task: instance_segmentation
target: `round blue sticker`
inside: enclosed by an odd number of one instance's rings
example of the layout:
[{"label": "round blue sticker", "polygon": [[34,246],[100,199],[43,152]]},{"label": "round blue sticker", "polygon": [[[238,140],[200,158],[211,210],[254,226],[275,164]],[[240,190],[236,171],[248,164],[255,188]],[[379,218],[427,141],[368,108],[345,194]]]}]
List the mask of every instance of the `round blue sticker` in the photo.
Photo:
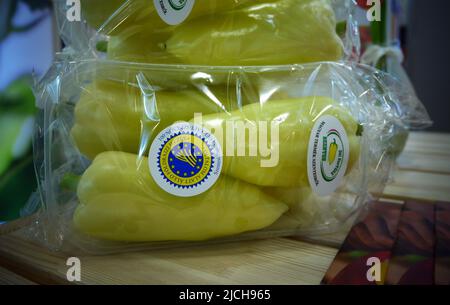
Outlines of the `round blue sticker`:
[{"label": "round blue sticker", "polygon": [[222,166],[222,150],[220,144],[211,132],[206,129],[194,124],[188,123],[175,123],[158,134],[151,146],[149,156],[149,165],[151,174],[154,180],[162,189],[171,194],[182,197],[188,197],[197,195],[204,192],[214,185],[220,175]]}]

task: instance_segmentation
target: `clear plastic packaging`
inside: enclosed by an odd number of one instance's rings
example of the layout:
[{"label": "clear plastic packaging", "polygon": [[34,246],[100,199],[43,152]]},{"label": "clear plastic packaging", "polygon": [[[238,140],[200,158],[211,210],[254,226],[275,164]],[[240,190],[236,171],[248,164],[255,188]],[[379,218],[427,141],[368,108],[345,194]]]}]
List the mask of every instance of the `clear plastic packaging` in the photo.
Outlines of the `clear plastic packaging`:
[{"label": "clear plastic packaging", "polygon": [[183,1],[165,0],[160,1],[142,0],[81,0],[80,21],[74,20],[70,15],[71,9],[64,0],[56,0],[55,7],[60,35],[69,49],[83,59],[95,57],[123,61],[159,64],[179,64],[220,66],[255,65],[274,65],[295,64],[322,61],[334,61],[359,55],[359,40],[357,27],[352,16],[353,1],[349,0],[190,0]]},{"label": "clear plastic packaging", "polygon": [[142,64],[94,60],[72,61],[62,58],[48,74],[37,89],[41,117],[34,143],[42,206],[33,233],[53,249],[77,248],[92,253],[108,253],[199,242],[231,240],[300,234],[305,235],[334,231],[359,210],[375,188],[382,189],[388,177],[394,154],[390,152],[397,128],[424,127],[430,123],[427,113],[414,94],[392,77],[371,68],[350,63],[323,62],[301,65],[250,67],[222,67]]}]

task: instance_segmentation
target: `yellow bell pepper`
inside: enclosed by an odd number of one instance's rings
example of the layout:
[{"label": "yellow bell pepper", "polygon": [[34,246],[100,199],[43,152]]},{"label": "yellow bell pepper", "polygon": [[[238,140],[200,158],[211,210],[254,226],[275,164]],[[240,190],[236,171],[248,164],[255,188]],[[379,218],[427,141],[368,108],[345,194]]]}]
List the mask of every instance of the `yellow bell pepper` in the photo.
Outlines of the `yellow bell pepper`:
[{"label": "yellow bell pepper", "polygon": [[[145,0],[82,0],[82,12],[89,25],[95,29],[99,29],[101,25],[105,25],[103,34],[115,35],[132,27],[137,27],[142,32],[153,32],[173,26],[168,25],[158,14],[154,6],[153,1]],[[213,15],[223,11],[230,10],[252,0],[201,0],[195,2],[194,6],[185,21],[191,20],[204,15]],[[122,4],[122,9],[118,10]]]},{"label": "yellow bell pepper", "polygon": [[89,168],[85,171],[78,185],[77,194],[80,202],[74,215],[74,225],[80,231],[93,237],[111,240],[128,241],[201,240],[235,234],[263,228],[272,224],[287,210],[287,206],[276,199],[267,195],[256,186],[222,175],[211,189],[194,197],[183,198],[168,194],[155,183],[149,172],[147,158],[139,159],[137,155],[120,152],[106,152],[97,156]]},{"label": "yellow bell pepper", "polygon": [[[359,138],[357,134],[359,125],[346,109],[340,106],[331,98],[315,96],[311,97],[281,100],[270,100],[264,104],[250,104],[230,113],[214,114],[203,116],[202,121],[203,126],[217,134],[217,129],[223,132],[218,138],[225,153],[223,172],[233,177],[261,186],[308,186],[307,165],[307,152],[312,129],[317,118],[324,115],[330,115],[339,119],[346,131],[349,141],[350,154],[347,172],[351,169],[359,158]],[[261,145],[259,138],[250,141],[250,130],[254,130],[254,134],[260,136],[264,131],[266,125],[271,129],[267,132],[267,145]],[[246,133],[239,136],[239,132],[228,135],[228,131],[241,129],[246,127]],[[272,134],[277,127],[279,136],[278,141],[272,137],[277,133]],[[271,147],[271,151],[261,153],[261,146],[267,150]],[[240,152],[245,152],[245,156],[238,156]],[[278,161],[275,166],[271,166],[274,161]],[[251,151],[258,152],[251,155]],[[262,163],[267,163],[263,168]]]},{"label": "yellow bell pepper", "polygon": [[321,61],[334,61],[340,59],[342,55],[342,43],[335,30],[336,23],[334,13],[328,0],[280,0],[272,3],[258,3],[252,6],[247,6],[216,16],[206,16],[184,23],[177,27],[173,34],[167,42],[167,51],[186,64],[213,65],[221,66],[236,65],[270,65],[303,63]]},{"label": "yellow bell pepper", "polygon": [[338,148],[337,144],[335,139],[334,138],[334,142],[330,144],[328,155],[328,162],[330,165],[335,161],[336,155]]},{"label": "yellow bell pepper", "polygon": [[[85,87],[75,108],[75,122],[71,134],[79,150],[85,155],[91,159],[101,152],[106,151],[121,151],[137,153],[141,147],[161,130],[173,123],[180,120],[186,121],[192,118],[195,113],[212,113],[220,111],[224,105],[217,105],[208,97],[199,91],[195,90],[186,90],[174,92],[166,91],[156,91],[154,100],[150,99],[145,102],[140,90],[127,84],[104,80],[98,80]],[[223,96],[216,98],[221,101],[227,101]],[[144,103],[147,108],[147,112],[144,112]],[[217,90],[217,94],[221,94],[221,90]]]},{"label": "yellow bell pepper", "polygon": [[[260,121],[266,122],[268,126],[278,117],[280,137],[278,163],[276,167],[261,167],[261,162],[269,158],[260,156],[237,156],[237,150],[249,151],[248,137],[243,147],[236,146],[233,157],[225,156],[224,171],[230,175],[258,185],[269,186],[288,186],[307,185],[306,161],[308,141],[315,117],[319,114],[330,114],[338,117],[347,130],[350,146],[349,170],[359,157],[359,137],[356,136],[358,125],[345,108],[339,106],[331,99],[323,97],[310,97],[298,99],[270,100],[262,105],[258,103],[247,105],[236,111],[231,111],[236,102],[227,97],[216,95],[218,104],[198,91],[189,90],[174,92],[156,91],[154,100],[146,101],[148,110],[153,109],[153,114],[148,111],[144,114],[144,102],[140,92],[134,87],[109,81],[97,81],[85,88],[75,110],[75,123],[71,132],[77,146],[82,153],[91,159],[103,151],[145,152],[152,139],[162,129],[177,121],[191,119],[195,113],[202,113],[204,126],[215,131],[219,126],[225,131],[227,121],[254,122],[256,127]],[[151,108],[148,103],[155,102]],[[227,148],[223,142],[222,147]]]},{"label": "yellow bell pepper", "polygon": [[170,34],[169,32],[152,33],[150,34],[144,31],[135,31],[133,29],[125,31],[115,36],[110,36],[107,49],[107,58],[113,60],[148,63],[163,64],[173,64],[180,63],[179,60],[172,55],[166,52],[164,45]]},{"label": "yellow bell pepper", "polygon": [[335,207],[336,201],[345,206],[342,194],[338,194],[338,200],[336,195],[332,196],[332,198],[326,197],[321,197],[313,192],[310,187],[293,187],[289,188],[279,187],[264,188],[264,191],[269,195],[280,200],[289,206],[289,211],[283,214],[283,215],[274,225],[274,229],[303,229],[315,226],[320,226],[328,223],[336,218],[337,210],[344,207]]},{"label": "yellow bell pepper", "polygon": [[87,22],[92,28],[97,29],[107,21],[109,17],[115,13],[127,0],[81,0],[81,11],[84,18]]}]

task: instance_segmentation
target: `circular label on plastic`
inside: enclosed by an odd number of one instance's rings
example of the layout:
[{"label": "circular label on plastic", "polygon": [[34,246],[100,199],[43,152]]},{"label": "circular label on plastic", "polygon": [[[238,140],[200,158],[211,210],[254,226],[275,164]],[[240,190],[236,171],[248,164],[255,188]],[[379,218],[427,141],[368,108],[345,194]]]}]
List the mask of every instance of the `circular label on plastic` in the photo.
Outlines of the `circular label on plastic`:
[{"label": "circular label on plastic", "polygon": [[195,3],[195,0],[154,0],[154,5],[157,12],[161,19],[165,22],[170,25],[177,25],[183,22],[189,15]]},{"label": "circular label on plastic", "polygon": [[173,195],[181,197],[189,197],[198,195],[206,191],[214,185],[220,175],[222,167],[222,149],[219,142],[210,131],[197,125],[183,122],[174,124],[160,132],[153,142],[151,146],[148,159],[149,163],[150,172],[155,182],[164,190]]},{"label": "circular label on plastic", "polygon": [[307,167],[308,171],[308,180],[313,191],[320,196],[327,196],[333,193],[339,187],[344,176],[347,168],[349,157],[349,144],[347,135],[343,126],[339,120],[333,116],[325,115],[317,119],[311,132],[308,149]]}]

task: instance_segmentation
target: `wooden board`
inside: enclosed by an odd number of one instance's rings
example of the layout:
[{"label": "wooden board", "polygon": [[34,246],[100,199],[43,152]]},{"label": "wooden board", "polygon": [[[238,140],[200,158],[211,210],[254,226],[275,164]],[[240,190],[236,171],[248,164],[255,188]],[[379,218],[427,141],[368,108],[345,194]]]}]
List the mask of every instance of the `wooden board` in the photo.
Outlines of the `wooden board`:
[{"label": "wooden board", "polygon": [[[339,246],[347,232],[345,228],[338,233],[304,240],[295,238],[276,238],[264,240],[239,242],[187,248],[158,250],[103,256],[80,256],[82,280],[82,284],[118,284],[122,283],[135,284],[318,284],[338,250]],[[404,154],[398,159],[398,167],[392,175],[392,181],[386,188],[384,196],[390,198],[414,198],[450,201],[450,135],[433,133],[412,133],[409,139]],[[68,256],[61,253],[52,253],[23,239],[21,230],[15,230],[26,222],[0,227],[0,283],[21,283],[68,284],[66,274],[68,267],[66,263]]]},{"label": "wooden board", "polygon": [[[270,239],[185,248],[127,253],[118,255],[104,256],[80,256],[81,266],[82,282],[86,284],[116,284],[121,283],[140,284],[302,284],[319,283],[338,249],[281,238]],[[68,268],[65,264],[69,256],[59,253],[52,253],[42,249],[38,246],[24,241],[20,239],[20,233],[0,237],[0,243],[4,246],[1,251],[0,259],[17,273],[24,277],[47,284],[68,283],[66,275]]]},{"label": "wooden board", "polygon": [[34,285],[37,284],[9,270],[2,267],[0,267],[0,285]]},{"label": "wooden board", "polygon": [[385,189],[384,194],[389,196],[402,198],[404,197],[421,199],[450,201],[450,135],[437,133],[411,133],[404,151],[397,161],[397,167],[392,176],[392,181]]}]

